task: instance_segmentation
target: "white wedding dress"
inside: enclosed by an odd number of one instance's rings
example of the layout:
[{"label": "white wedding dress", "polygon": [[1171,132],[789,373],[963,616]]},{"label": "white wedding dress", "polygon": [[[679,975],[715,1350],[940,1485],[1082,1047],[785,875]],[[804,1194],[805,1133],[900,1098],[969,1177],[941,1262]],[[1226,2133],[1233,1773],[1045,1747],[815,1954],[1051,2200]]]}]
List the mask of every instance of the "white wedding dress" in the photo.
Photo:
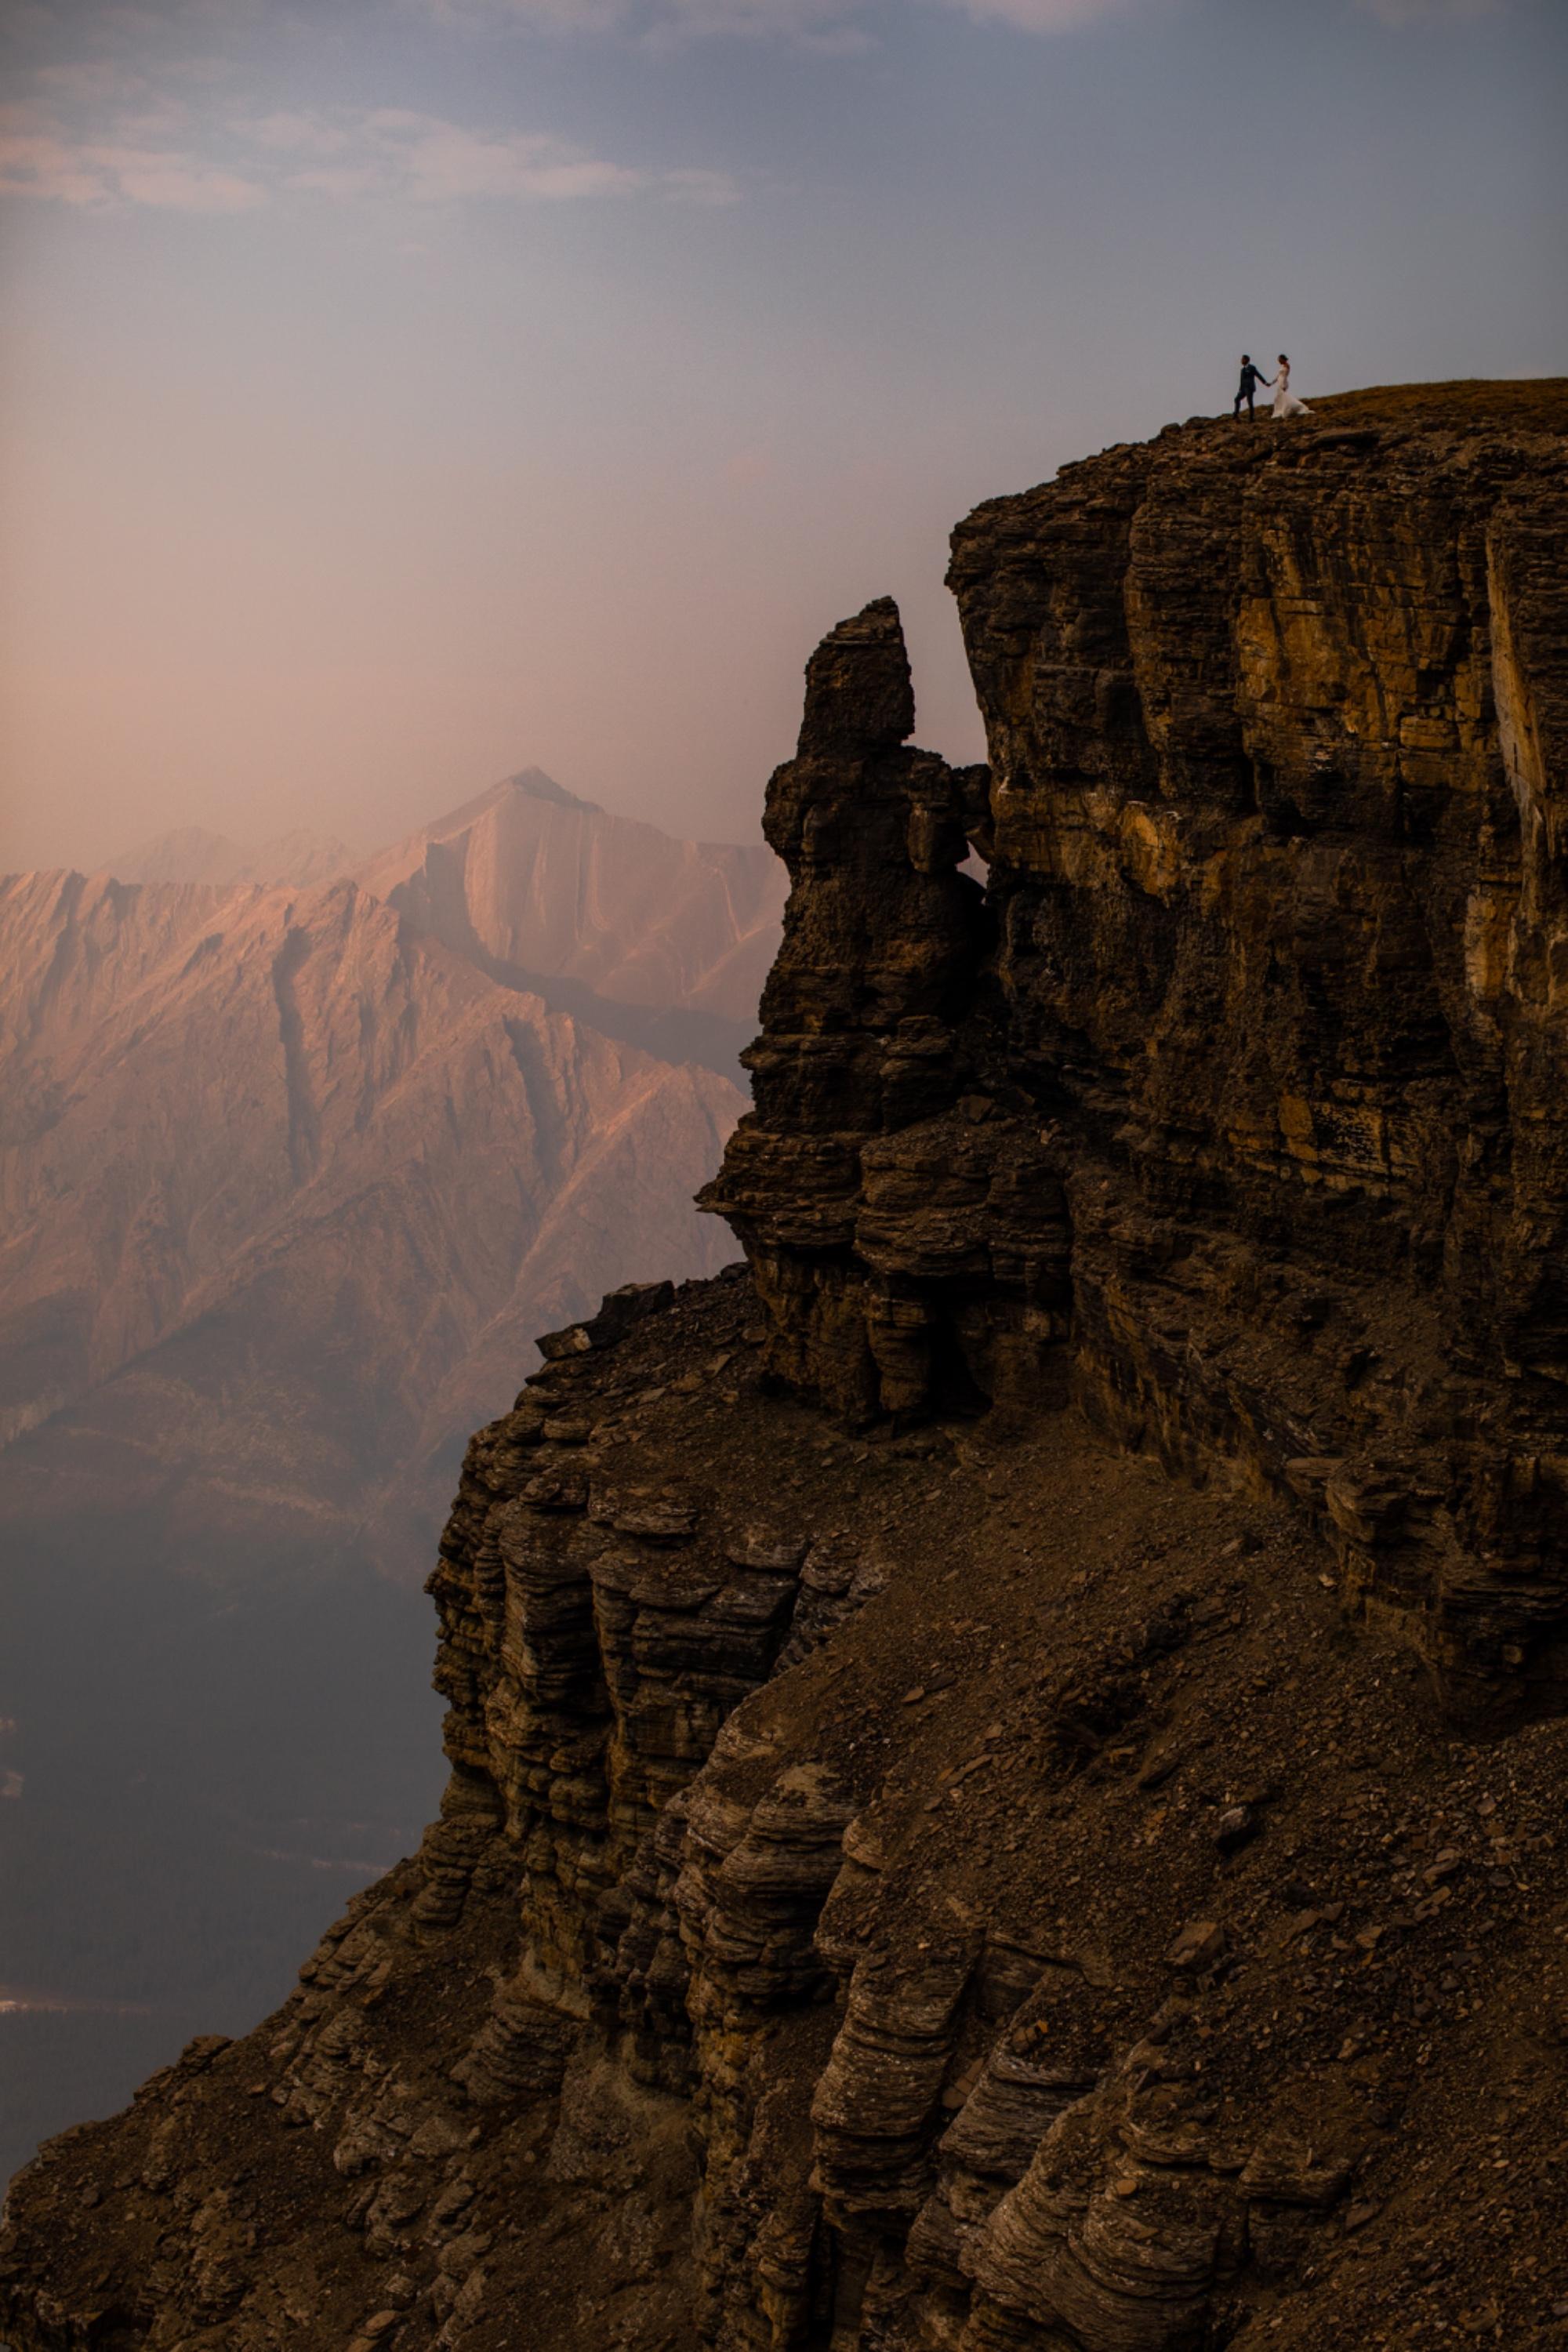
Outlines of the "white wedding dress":
[{"label": "white wedding dress", "polygon": [[1281,364],[1276,380],[1271,413],[1274,419],[1289,418],[1306,415],[1311,413],[1307,404],[1291,394],[1289,387],[1289,365],[1286,362]]}]

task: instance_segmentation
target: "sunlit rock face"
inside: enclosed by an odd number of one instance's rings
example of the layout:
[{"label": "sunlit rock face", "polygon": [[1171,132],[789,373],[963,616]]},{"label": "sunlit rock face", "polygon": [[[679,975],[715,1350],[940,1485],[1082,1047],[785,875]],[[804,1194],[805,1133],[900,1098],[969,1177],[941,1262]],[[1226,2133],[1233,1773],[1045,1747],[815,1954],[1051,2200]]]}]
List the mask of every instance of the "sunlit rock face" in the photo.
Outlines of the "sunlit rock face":
[{"label": "sunlit rock face", "polygon": [[[896,614],[872,606],[816,656],[800,755],[770,785],[768,828],[795,887],[752,1066],[758,1096],[708,1197],[741,1231],[773,1317],[776,1372],[855,1423],[1035,1393],[1056,1367],[1109,1428],[1194,1471],[1219,1456],[1303,1497],[1333,1534],[1352,1595],[1422,1646],[1462,1709],[1563,1689],[1568,1571],[1561,1549],[1568,1160],[1563,994],[1568,940],[1559,806],[1568,759],[1568,610],[1562,561],[1568,480],[1546,394],[1513,417],[1468,414],[1464,393],[1329,403],[1300,433],[1180,429],[1065,469],[1051,485],[981,509],[954,533],[952,573],[993,755],[986,778],[902,748]],[[960,870],[966,832],[990,866],[985,901]]]}]

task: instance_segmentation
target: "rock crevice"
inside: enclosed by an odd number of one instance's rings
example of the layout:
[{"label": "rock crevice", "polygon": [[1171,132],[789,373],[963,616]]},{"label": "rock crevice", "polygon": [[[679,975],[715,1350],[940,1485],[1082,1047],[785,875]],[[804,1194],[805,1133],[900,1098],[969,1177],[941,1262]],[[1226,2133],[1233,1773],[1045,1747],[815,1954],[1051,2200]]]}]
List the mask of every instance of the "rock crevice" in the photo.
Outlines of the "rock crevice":
[{"label": "rock crevice", "polygon": [[[913,750],[897,614],[884,603],[840,627],[814,658],[799,754],[770,783],[768,827],[795,886],[752,1066],[757,1097],[705,1199],[741,1233],[773,1325],[769,1359],[781,1379],[856,1424],[1037,1397],[1055,1376],[1109,1429],[1198,1475],[1216,1455],[1308,1503],[1335,1548],[1352,1600],[1423,1652],[1457,1713],[1563,1702],[1568,1568],[1551,1531],[1564,1507],[1561,1344],[1568,1187],[1564,1029],[1555,969],[1568,953],[1556,782],[1568,760],[1568,614],[1561,564],[1568,501],[1560,439],[1463,429],[1440,414],[1281,440],[1184,430],[1064,469],[1052,485],[979,509],[954,535],[952,577],[990,740],[990,771],[955,772]],[[984,900],[960,868],[968,839],[990,864]]]}]

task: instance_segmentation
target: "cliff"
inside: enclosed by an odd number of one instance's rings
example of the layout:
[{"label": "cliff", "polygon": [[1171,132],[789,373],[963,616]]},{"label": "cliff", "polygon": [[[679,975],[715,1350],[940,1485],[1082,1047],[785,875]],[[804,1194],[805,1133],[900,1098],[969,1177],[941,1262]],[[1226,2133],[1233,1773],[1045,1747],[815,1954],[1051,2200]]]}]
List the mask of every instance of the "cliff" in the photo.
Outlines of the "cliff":
[{"label": "cliff", "polygon": [[121,2117],[55,2141],[11,2191],[0,2302],[14,2347],[696,2347],[738,2352],[1301,2352],[1478,2337],[1545,2350],[1568,2319],[1563,1645],[1562,792],[1568,688],[1568,385],[1355,394],[1277,433],[1193,422],[981,509],[955,534],[952,573],[990,742],[989,769],[959,771],[920,751],[897,612],[872,604],[813,656],[799,751],[770,784],[766,826],[794,886],[752,1065],[757,1097],[707,1199],[733,1222],[749,1263],[708,1284],[627,1290],[543,1343],[545,1366],[472,1444],[435,1578],[451,1786],[419,1855],[354,1902],[279,2014],[242,2042],[198,2042]]},{"label": "cliff", "polygon": [[[990,740],[989,779],[901,749],[913,719],[896,614],[878,606],[836,633],[815,660],[800,755],[770,787],[768,829],[796,887],[752,1066],[758,1100],[708,1198],[742,1234],[773,1318],[772,1369],[852,1421],[1017,1397],[1064,1379],[1102,1427],[1196,1476],[1223,1458],[1264,1487],[1299,1493],[1331,1544],[1352,1605],[1420,1647],[1460,1709],[1562,1700],[1568,1200],[1563,776],[1568,772],[1567,485],[1548,394],[1525,388],[1518,433],[1467,428],[1468,400],[1436,392],[1326,403],[1300,436],[1181,430],[1073,467],[1034,494],[982,508],[954,535],[952,578]],[[968,828],[991,868],[985,900],[957,869]]]}]

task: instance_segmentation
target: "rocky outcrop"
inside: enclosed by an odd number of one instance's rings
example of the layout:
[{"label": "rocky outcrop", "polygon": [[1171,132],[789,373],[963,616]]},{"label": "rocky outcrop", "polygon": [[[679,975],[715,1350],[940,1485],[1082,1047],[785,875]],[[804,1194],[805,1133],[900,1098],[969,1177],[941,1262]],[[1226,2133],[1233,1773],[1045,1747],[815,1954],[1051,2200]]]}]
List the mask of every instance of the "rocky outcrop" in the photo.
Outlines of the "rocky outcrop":
[{"label": "rocky outcrop", "polygon": [[1386,1642],[1342,1643],[1325,1553],[1289,1507],[1182,1488],[1098,1440],[1069,1404],[999,1432],[957,1424],[854,1448],[773,1388],[753,1289],[738,1271],[713,1283],[625,1296],[565,1334],[510,1412],[475,1438],[436,1577],[451,1785],[419,1855],[350,1905],[279,2013],[244,2041],[199,2040],[120,2117],[58,2139],[13,2186],[0,2243],[0,2327],[16,2350],[289,2343],[501,2352],[526,2325],[538,2352],[604,2343],[632,2352],[1157,2352],[1437,2344],[1451,2312],[1496,2313],[1504,2341],[1546,2346],[1568,2238],[1560,2147],[1568,1990],[1556,1934],[1568,1893],[1559,1815],[1568,1719],[1539,1724],[1490,1750],[1454,1743]]},{"label": "rocky outcrop", "polygon": [[[1563,434],[1523,433],[1458,394],[1427,404],[1324,404],[1302,432],[1171,434],[984,510],[959,536],[956,572],[996,757],[988,780],[902,748],[912,723],[897,614],[873,605],[813,659],[799,756],[773,779],[769,827],[795,884],[756,1055],[757,1106],[710,1196],[737,1222],[751,1265],[700,1285],[638,1286],[542,1343],[542,1369],[472,1444],[434,1581],[447,1800],[423,1851],[355,1902],[278,2015],[246,2041],[196,2043],[121,2116],[47,2147],[13,2190],[0,2244],[0,2316],[16,2352],[196,2343],[575,2352],[1417,2352],[1456,2332],[1546,2351],[1567,2315],[1568,1714],[1552,1705],[1551,1445],[1545,1358],[1521,1351],[1520,1300],[1545,1295],[1556,1032],[1532,995],[1532,912],[1550,904],[1551,845],[1521,825],[1493,1063],[1445,1032],[1472,1089],[1455,1089],[1427,1014],[1458,1024],[1451,938],[1468,823],[1550,732],[1555,671],[1546,550]],[[1431,585],[1490,580],[1458,635],[1494,663],[1502,593],[1470,552],[1520,532],[1537,551],[1510,605],[1508,725],[1477,711],[1428,839],[1388,832],[1418,806],[1385,652],[1369,749],[1305,654],[1274,657],[1273,700],[1244,686],[1242,619],[1279,640],[1346,649],[1398,634],[1365,612],[1406,613],[1436,673]],[[1442,1149],[1492,1067],[1492,1183]],[[1383,1159],[1333,1143],[1324,1107],[1376,1101]],[[1496,1529],[1536,1528],[1501,1574],[1465,1499],[1489,1493]],[[1443,1696],[1493,1712],[1461,1737],[1434,1704],[1412,1642],[1438,1669]],[[1313,803],[1303,734],[1339,746],[1340,786]],[[1371,551],[1431,499],[1395,577]],[[972,838],[991,861],[984,896],[958,868]],[[1533,1489],[1499,1466],[1538,1442]]]},{"label": "rocky outcrop", "polygon": [[784,941],[763,998],[763,1035],[747,1053],[757,1108],[740,1127],[703,1203],[727,1216],[745,1244],[775,1324],[770,1366],[793,1389],[817,1396],[852,1423],[978,1402],[996,1391],[995,1360],[1011,1352],[1020,1384],[1040,1377],[1042,1352],[1065,1336],[1067,1225],[1061,1188],[1034,1134],[995,1121],[993,1100],[975,1091],[975,1041],[967,1034],[993,925],[979,883],[958,869],[984,820],[986,771],[953,772],[937,756],[903,748],[915,719],[910,678],[896,608],[886,600],[837,628],[811,659],[799,755],[772,779],[764,828],[792,877]]},{"label": "rocky outcrop", "polygon": [[[1195,426],[1065,469],[1052,485],[982,509],[955,533],[952,575],[993,754],[988,780],[900,747],[912,724],[895,613],[875,606],[831,637],[814,664],[799,755],[770,784],[768,829],[795,887],[753,1066],[757,1098],[707,1197],[741,1232],[773,1320],[773,1369],[854,1423],[1031,1396],[1068,1377],[1103,1425],[1195,1475],[1219,1456],[1308,1504],[1334,1544],[1351,1603],[1413,1641],[1459,1711],[1563,1700],[1568,1675],[1562,1331],[1568,1205],[1563,1005],[1552,973],[1567,936],[1556,798],[1568,757],[1568,469],[1544,395],[1508,417],[1468,411],[1464,394],[1324,406],[1311,430],[1265,436]],[[960,870],[966,832],[990,866],[984,903]]]}]

